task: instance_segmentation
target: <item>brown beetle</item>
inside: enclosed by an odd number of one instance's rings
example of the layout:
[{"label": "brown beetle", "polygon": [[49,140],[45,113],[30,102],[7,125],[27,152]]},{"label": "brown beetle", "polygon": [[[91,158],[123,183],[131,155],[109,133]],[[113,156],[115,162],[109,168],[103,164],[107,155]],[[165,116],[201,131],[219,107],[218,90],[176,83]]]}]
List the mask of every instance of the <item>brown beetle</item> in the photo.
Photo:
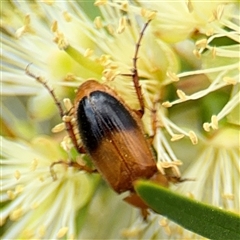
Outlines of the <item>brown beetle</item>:
[{"label": "brown beetle", "polygon": [[[127,106],[124,102],[112,89],[93,80],[89,80],[81,85],[78,90],[75,102],[76,119],[77,119],[79,133],[83,142],[84,147],[91,158],[96,168],[106,181],[118,194],[129,190],[134,194],[134,181],[141,178],[148,179],[152,178],[156,179],[161,177],[160,184],[167,185],[167,179],[157,171],[156,163],[149,144],[145,138],[142,127],[141,120],[138,115]],[[134,205],[143,208],[143,204],[139,205],[141,201],[134,196],[133,198],[128,197],[127,201]]]},{"label": "brown beetle", "polygon": [[[108,86],[101,84],[94,80],[89,80],[83,83],[79,88],[75,99],[74,110],[77,121],[78,130],[83,143],[84,148],[90,156],[97,170],[111,187],[119,194],[130,190],[130,195],[123,200],[141,209],[144,217],[146,217],[148,207],[134,191],[134,181],[142,178],[154,181],[164,186],[168,186],[168,178],[159,172],[150,145],[144,135],[141,118],[144,112],[144,104],[138,77],[137,67],[136,65],[139,46],[145,30],[150,21],[148,21],[142,30],[136,46],[136,50],[133,60],[133,74],[124,74],[132,77],[134,85],[141,109],[137,112],[131,110],[117,94]],[[64,113],[60,103],[57,99],[54,93],[42,79],[29,72],[27,67],[26,73],[44,85],[53,97],[55,102],[59,109],[62,118]],[[69,122],[65,122],[68,133],[78,151],[81,152],[81,148],[79,147],[73,130],[74,126]],[[79,169],[85,170],[91,172],[93,172],[85,166],[78,165]],[[78,164],[71,162],[68,166],[75,166]],[[65,162],[60,161],[52,164],[51,168],[56,164]]]}]

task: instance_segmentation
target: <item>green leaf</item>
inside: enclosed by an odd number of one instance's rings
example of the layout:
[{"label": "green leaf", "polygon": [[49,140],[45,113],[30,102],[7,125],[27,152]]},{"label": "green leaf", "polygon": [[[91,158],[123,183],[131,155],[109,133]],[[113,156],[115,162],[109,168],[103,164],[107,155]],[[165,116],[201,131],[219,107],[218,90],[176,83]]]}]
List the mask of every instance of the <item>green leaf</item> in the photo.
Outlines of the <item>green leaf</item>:
[{"label": "green leaf", "polygon": [[153,210],[178,224],[187,229],[198,234],[211,239],[240,239],[240,216],[236,214],[219,209],[219,208],[208,205],[202,203],[180,195],[160,186],[150,182],[141,180],[141,181],[136,182],[135,188],[137,192],[141,197]]}]

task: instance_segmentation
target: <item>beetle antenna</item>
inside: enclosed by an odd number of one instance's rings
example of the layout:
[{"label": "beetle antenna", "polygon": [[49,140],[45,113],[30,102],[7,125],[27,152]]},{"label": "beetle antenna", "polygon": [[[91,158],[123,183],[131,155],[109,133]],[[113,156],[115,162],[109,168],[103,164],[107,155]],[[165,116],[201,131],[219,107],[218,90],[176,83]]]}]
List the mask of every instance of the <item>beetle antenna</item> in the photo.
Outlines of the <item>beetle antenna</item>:
[{"label": "beetle antenna", "polygon": [[139,101],[140,107],[139,113],[140,117],[142,117],[144,113],[144,101],[142,92],[141,87],[139,82],[139,78],[137,66],[138,55],[141,44],[141,42],[143,38],[144,33],[146,29],[151,21],[151,19],[147,21],[144,26],[140,33],[138,40],[136,44],[135,53],[133,59],[133,67],[132,74],[122,74],[120,75],[127,76],[132,76],[133,81],[135,90],[136,90],[137,97]]},{"label": "beetle antenna", "polygon": [[139,38],[136,45],[135,54],[133,60],[133,76],[132,76],[135,89],[139,100],[140,106],[140,114],[143,115],[144,113],[144,101],[142,92],[141,87],[139,83],[139,77],[137,67],[138,53],[141,45],[141,41],[143,37],[145,31],[149,24],[151,20],[150,20],[146,22],[141,32],[140,33]]},{"label": "beetle antenna", "polygon": [[29,68],[32,63],[30,63],[26,66],[25,71],[25,73],[29,76],[33,78],[38,82],[42,84],[47,90],[49,92],[53,99],[55,104],[57,105],[61,118],[64,116],[64,112],[62,106],[60,102],[57,98],[54,92],[54,91],[41,76],[37,76],[32,73],[29,69]]},{"label": "beetle antenna", "polygon": [[68,133],[68,134],[71,139],[74,146],[77,150],[77,151],[81,153],[83,150],[79,145],[75,134],[74,131],[74,126],[69,118],[66,118],[66,114],[65,114],[62,106],[60,102],[56,96],[54,92],[54,91],[41,76],[37,76],[30,71],[29,68],[29,66],[33,63],[29,63],[26,67],[25,70],[26,74],[31,77],[35,79],[36,81],[40,83],[45,87],[52,97],[58,109],[60,115],[62,119],[65,124],[65,128]]}]

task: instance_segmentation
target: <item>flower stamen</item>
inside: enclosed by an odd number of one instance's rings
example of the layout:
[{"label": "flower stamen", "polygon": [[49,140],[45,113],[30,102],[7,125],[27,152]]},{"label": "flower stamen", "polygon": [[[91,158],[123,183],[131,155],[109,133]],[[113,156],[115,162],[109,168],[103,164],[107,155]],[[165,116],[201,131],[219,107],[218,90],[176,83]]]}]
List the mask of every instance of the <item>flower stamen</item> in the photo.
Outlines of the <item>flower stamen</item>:
[{"label": "flower stamen", "polygon": [[10,215],[10,219],[13,221],[15,221],[19,219],[23,214],[23,209],[20,207],[18,208],[11,213]]},{"label": "flower stamen", "polygon": [[16,31],[16,37],[18,38],[22,37],[25,33],[34,33],[34,32],[31,26],[31,19],[29,14],[25,16],[24,22],[24,26],[20,28]]},{"label": "flower stamen", "polygon": [[63,227],[58,231],[57,236],[57,238],[61,238],[65,236],[68,231],[68,227]]},{"label": "flower stamen", "polygon": [[18,170],[16,170],[14,174],[14,176],[18,181],[20,179],[21,175],[20,171]]}]

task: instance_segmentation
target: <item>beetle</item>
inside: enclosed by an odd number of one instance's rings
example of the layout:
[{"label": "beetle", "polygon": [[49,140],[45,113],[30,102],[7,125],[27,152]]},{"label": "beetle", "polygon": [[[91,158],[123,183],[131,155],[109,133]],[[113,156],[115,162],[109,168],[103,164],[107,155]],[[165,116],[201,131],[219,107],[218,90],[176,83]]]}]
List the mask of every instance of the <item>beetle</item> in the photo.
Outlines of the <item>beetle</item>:
[{"label": "beetle", "polygon": [[[120,194],[129,190],[130,194],[123,200],[141,209],[144,218],[147,218],[147,211],[148,207],[134,191],[134,182],[140,178],[149,179],[167,187],[169,181],[168,177],[160,173],[157,168],[155,159],[151,147],[144,134],[141,118],[144,113],[144,103],[138,76],[137,67],[137,56],[143,34],[151,19],[144,26],[140,34],[136,47],[135,54],[133,60],[133,70],[132,74],[121,74],[132,77],[134,85],[141,109],[138,111],[134,111],[127,106],[122,98],[111,88],[92,79],[85,82],[78,88],[74,105],[74,112],[78,129],[84,148],[90,157],[97,170],[114,191]],[[59,109],[61,117],[65,115],[60,103],[57,99],[52,89],[40,78],[30,73],[27,66],[26,73],[44,85],[50,93]],[[66,121],[65,126],[72,141],[77,150],[81,153],[81,149],[78,145],[71,122]],[[91,172],[93,172],[80,164],[78,168]],[[53,163],[50,168],[56,164],[64,162],[62,161]],[[75,166],[77,163],[70,163],[69,166]]]},{"label": "beetle", "polygon": [[160,183],[166,186],[168,181],[166,177],[159,173],[156,164],[150,145],[144,135],[143,129],[140,117],[126,105],[122,99],[109,87],[94,80],[88,80],[79,87],[75,101],[75,112],[79,131],[84,147],[91,158],[96,168],[110,186],[118,193],[129,191],[133,194],[125,200],[134,205],[141,208],[148,208],[135,195],[133,182],[139,178],[152,179],[158,179],[158,183],[161,176]]}]

